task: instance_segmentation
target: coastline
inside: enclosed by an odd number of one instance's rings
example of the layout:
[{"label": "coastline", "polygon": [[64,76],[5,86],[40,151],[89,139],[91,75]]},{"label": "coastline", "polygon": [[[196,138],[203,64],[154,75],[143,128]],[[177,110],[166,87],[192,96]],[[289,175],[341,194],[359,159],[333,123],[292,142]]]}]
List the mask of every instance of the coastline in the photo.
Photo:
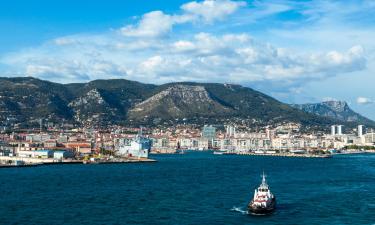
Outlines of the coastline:
[{"label": "coastline", "polygon": [[0,161],[21,161],[25,163],[23,164],[0,164],[0,168],[10,168],[31,167],[47,165],[51,165],[72,164],[111,164],[134,163],[146,163],[157,162],[157,160],[146,158],[127,158],[119,159],[103,160],[99,160],[94,162],[82,160],[70,159],[62,160],[37,158],[15,157],[4,156],[0,156]]},{"label": "coastline", "polygon": [[262,156],[279,157],[294,157],[311,158],[330,158],[333,156],[331,155],[320,155],[306,154],[302,154],[284,153],[275,153],[271,154],[261,153],[223,153],[223,155],[237,155],[254,156]]},{"label": "coastline", "polygon": [[373,151],[362,151],[360,152],[346,152],[327,154],[305,154],[285,153],[274,153],[270,154],[264,153],[241,152],[237,153],[227,152],[223,152],[219,154],[215,154],[214,152],[214,155],[236,155],[255,156],[261,156],[280,157],[291,157],[310,158],[331,158],[337,155],[348,155],[367,154],[375,154],[375,152]]}]

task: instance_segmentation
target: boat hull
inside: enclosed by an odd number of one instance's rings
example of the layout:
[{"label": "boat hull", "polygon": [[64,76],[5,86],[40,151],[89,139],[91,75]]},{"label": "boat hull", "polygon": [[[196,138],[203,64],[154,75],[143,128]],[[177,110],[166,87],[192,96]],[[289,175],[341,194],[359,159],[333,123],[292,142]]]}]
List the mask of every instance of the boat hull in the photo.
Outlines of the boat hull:
[{"label": "boat hull", "polygon": [[248,212],[254,214],[269,214],[273,212],[275,210],[276,206],[276,198],[274,197],[271,202],[269,206],[265,207],[260,207],[253,204],[253,201],[251,201],[248,205]]}]

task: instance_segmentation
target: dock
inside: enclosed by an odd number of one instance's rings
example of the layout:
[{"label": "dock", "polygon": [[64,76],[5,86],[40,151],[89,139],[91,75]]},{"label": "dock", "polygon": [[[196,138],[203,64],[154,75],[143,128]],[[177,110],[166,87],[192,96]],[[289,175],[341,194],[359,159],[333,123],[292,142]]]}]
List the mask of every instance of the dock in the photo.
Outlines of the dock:
[{"label": "dock", "polygon": [[[134,163],[144,163],[157,162],[156,160],[147,158],[122,158],[102,159],[98,159],[94,161],[77,159],[64,159],[42,158],[20,157],[0,156],[0,168],[4,168],[25,167],[32,167],[46,165],[50,165],[73,164],[111,164]],[[15,162],[17,161],[23,162],[23,164],[6,163],[9,162]]]},{"label": "dock", "polygon": [[224,152],[223,155],[238,155],[257,156],[261,156],[286,157],[291,157],[310,158],[330,158],[333,156],[329,154],[324,155],[312,154],[302,154],[284,153],[274,153],[270,154],[262,153],[242,152],[236,153],[232,153]]}]

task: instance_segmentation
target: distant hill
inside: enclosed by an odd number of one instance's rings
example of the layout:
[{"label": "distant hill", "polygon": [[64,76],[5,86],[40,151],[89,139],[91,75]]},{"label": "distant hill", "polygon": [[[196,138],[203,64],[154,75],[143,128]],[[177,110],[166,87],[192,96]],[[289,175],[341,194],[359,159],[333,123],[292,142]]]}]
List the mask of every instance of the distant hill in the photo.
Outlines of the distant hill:
[{"label": "distant hill", "polygon": [[321,103],[301,104],[295,104],[291,106],[302,110],[306,112],[315,114],[321,116],[334,119],[339,121],[348,122],[352,122],[366,125],[371,126],[375,126],[375,122],[353,111],[345,101],[326,101]]},{"label": "distant hill", "polygon": [[13,120],[22,124],[35,125],[41,119],[54,122],[66,122],[84,125],[108,125],[112,124],[131,125],[150,125],[182,123],[195,123],[199,124],[208,123],[222,124],[229,121],[249,124],[264,125],[282,122],[297,122],[307,126],[315,126],[326,127],[330,124],[336,123],[336,117],[327,118],[308,113],[284,103],[262,93],[249,88],[238,85],[210,83],[193,83],[189,82],[158,85],[145,84],[122,79],[108,80],[97,80],[85,83],[60,84],[28,77],[24,78],[0,78],[0,122]]}]

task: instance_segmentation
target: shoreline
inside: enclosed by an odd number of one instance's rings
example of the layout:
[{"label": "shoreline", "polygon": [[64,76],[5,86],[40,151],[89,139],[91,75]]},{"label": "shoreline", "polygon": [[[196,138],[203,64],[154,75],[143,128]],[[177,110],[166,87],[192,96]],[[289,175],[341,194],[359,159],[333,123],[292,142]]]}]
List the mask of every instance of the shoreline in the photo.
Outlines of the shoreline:
[{"label": "shoreline", "polygon": [[338,153],[328,154],[322,155],[324,154],[319,155],[311,154],[304,154],[284,153],[274,153],[270,154],[262,153],[251,153],[247,152],[239,153],[232,153],[224,152],[220,154],[214,154],[217,155],[236,155],[255,156],[262,156],[281,157],[291,157],[310,158],[331,158],[337,155],[349,155],[368,154],[375,154],[375,152],[371,151],[365,151],[361,152],[348,152]]},{"label": "shoreline", "polygon": [[271,154],[261,153],[224,153],[221,155],[237,155],[254,156],[262,156],[279,157],[292,157],[309,158],[330,158],[333,156],[331,155],[322,155],[304,154],[299,154],[281,153],[275,153]]},{"label": "shoreline", "polygon": [[23,164],[18,165],[14,164],[0,164],[0,169],[3,168],[13,168],[30,167],[43,166],[56,165],[79,164],[89,165],[104,164],[112,164],[133,163],[148,163],[157,162],[157,160],[145,158],[135,159],[137,158],[131,158],[111,160],[94,161],[76,160],[64,160],[48,159],[34,158],[12,157],[4,156],[0,156],[0,161],[21,161],[25,163]]}]

